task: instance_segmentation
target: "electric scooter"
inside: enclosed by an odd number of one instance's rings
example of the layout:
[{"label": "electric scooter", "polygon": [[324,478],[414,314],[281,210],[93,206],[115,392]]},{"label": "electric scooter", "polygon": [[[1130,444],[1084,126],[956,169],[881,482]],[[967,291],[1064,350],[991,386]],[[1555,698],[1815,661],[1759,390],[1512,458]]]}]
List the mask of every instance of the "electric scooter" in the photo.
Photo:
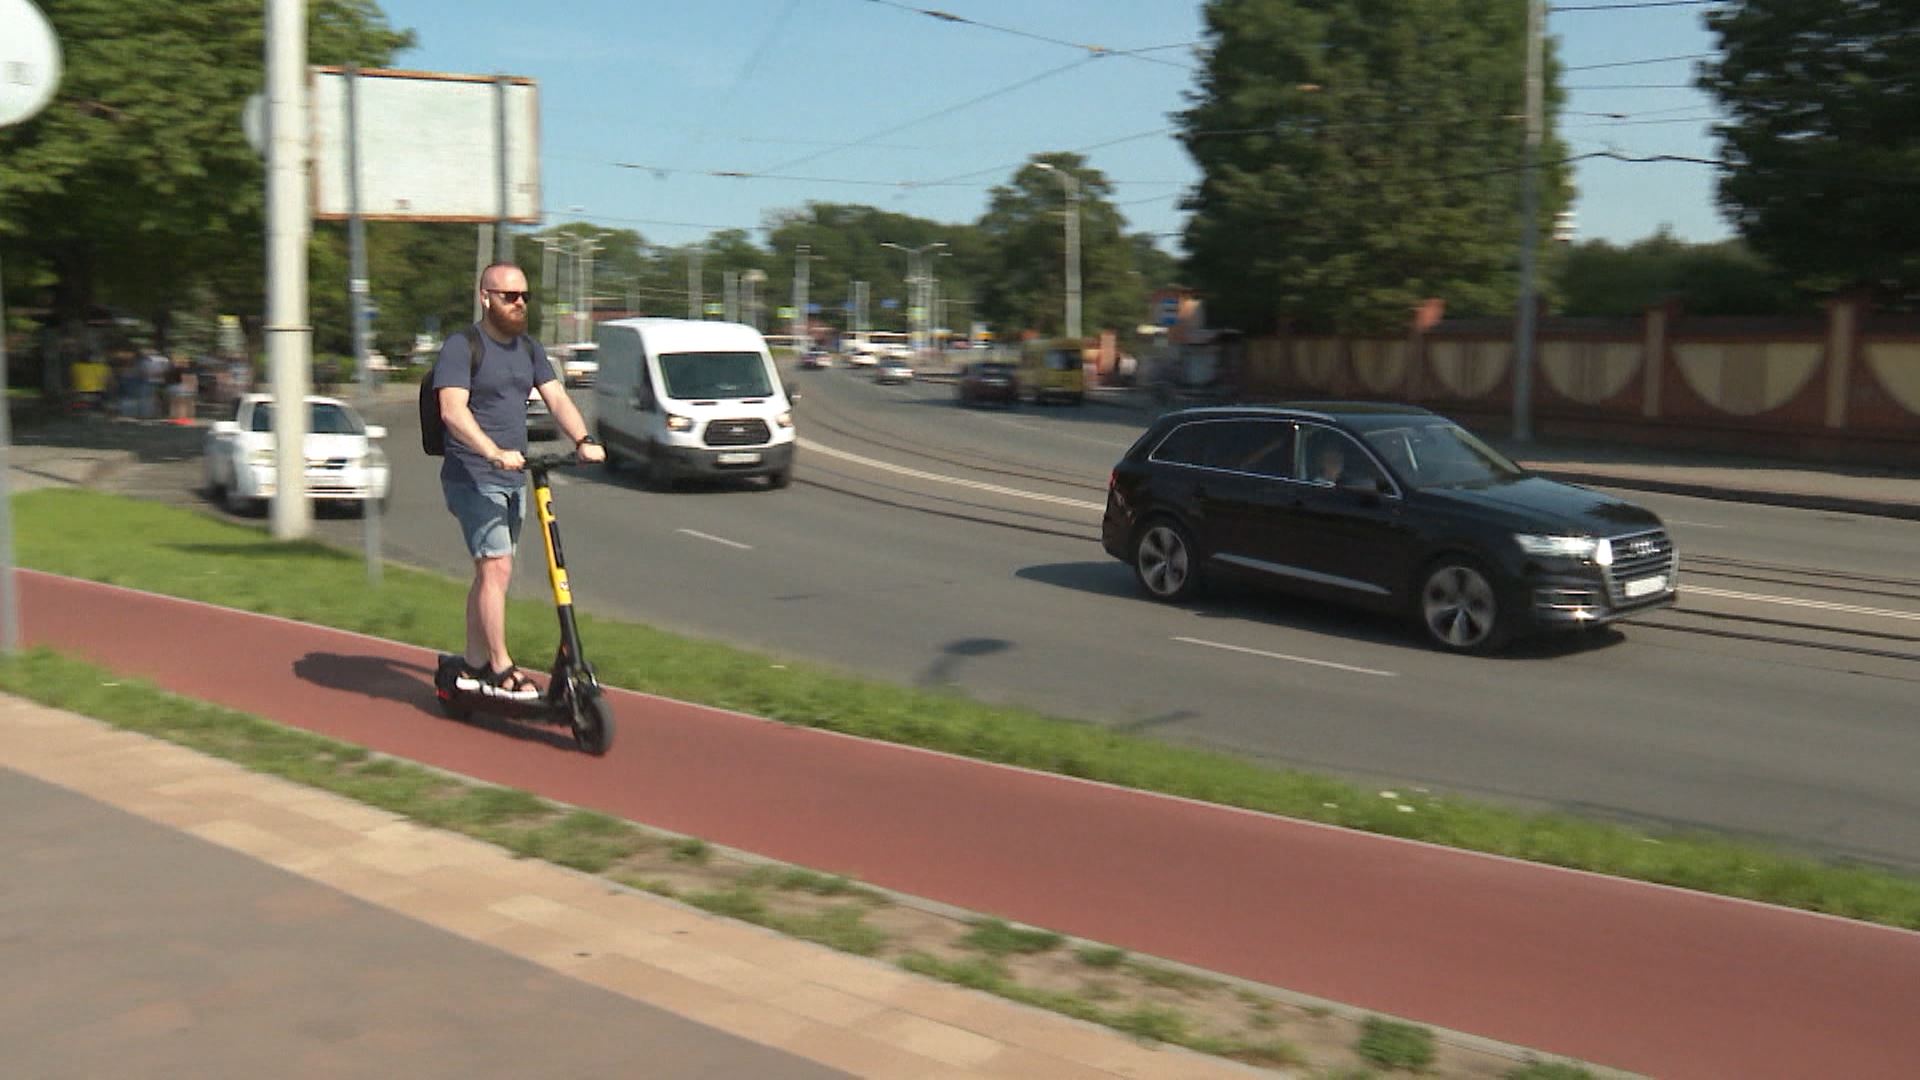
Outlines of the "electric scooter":
[{"label": "electric scooter", "polygon": [[434,680],[436,695],[445,715],[463,721],[477,711],[537,723],[568,727],[580,749],[593,756],[605,755],[614,740],[614,719],[606,707],[596,675],[582,653],[565,562],[553,509],[549,471],[577,463],[573,454],[528,455],[525,466],[531,476],[534,504],[544,543],[548,575],[559,621],[560,639],[544,697],[521,703],[459,688],[455,681],[464,668],[464,657],[452,654],[440,654]]}]

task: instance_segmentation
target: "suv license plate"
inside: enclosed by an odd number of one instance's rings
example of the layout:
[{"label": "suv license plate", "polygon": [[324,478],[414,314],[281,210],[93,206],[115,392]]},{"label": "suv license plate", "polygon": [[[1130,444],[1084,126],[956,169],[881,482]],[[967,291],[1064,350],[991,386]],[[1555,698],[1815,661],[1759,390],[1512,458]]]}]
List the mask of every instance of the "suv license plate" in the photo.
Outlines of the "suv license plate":
[{"label": "suv license plate", "polygon": [[715,460],[721,465],[732,465],[755,464],[761,460],[761,455],[756,452],[737,452],[733,453],[720,453]]},{"label": "suv license plate", "polygon": [[1625,596],[1629,598],[1638,598],[1666,591],[1667,585],[1666,575],[1662,574],[1636,579],[1626,582],[1623,591]]}]

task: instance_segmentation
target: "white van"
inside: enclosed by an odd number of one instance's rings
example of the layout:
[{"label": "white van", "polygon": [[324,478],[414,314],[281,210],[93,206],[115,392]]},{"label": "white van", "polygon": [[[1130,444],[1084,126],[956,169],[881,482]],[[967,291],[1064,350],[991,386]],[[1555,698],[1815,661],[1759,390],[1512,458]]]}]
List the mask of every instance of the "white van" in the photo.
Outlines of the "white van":
[{"label": "white van", "polygon": [[632,462],[645,470],[651,486],[666,491],[682,476],[765,476],[771,488],[784,488],[790,481],[796,444],[791,401],[759,331],[743,324],[661,318],[632,318],[599,323],[595,330],[599,367],[594,385],[596,434],[605,447],[610,469]]}]

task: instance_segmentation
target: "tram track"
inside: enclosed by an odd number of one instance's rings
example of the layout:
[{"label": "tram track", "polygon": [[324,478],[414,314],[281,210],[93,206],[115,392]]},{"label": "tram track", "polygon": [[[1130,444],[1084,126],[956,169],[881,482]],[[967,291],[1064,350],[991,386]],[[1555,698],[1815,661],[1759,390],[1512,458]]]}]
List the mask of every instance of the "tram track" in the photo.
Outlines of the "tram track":
[{"label": "tram track", "polygon": [[1083,491],[1105,492],[1104,484],[1091,482],[1086,475],[1034,468],[1029,462],[1018,462],[980,451],[914,442],[912,436],[863,421],[855,421],[831,405],[824,405],[826,416],[815,414],[813,407],[820,395],[806,399],[809,407],[805,420],[807,424],[865,445],[909,455],[921,460],[1008,478],[1026,480]]}]

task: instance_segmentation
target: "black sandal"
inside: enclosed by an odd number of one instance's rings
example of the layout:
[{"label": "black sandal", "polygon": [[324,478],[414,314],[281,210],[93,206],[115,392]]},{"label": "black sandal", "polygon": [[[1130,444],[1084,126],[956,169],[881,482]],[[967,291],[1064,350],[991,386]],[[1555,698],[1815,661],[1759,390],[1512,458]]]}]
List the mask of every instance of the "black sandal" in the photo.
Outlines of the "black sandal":
[{"label": "black sandal", "polygon": [[515,700],[529,700],[539,697],[540,687],[518,666],[510,666],[504,670],[497,672],[487,670],[479,673],[485,685],[483,690],[490,695]]}]

